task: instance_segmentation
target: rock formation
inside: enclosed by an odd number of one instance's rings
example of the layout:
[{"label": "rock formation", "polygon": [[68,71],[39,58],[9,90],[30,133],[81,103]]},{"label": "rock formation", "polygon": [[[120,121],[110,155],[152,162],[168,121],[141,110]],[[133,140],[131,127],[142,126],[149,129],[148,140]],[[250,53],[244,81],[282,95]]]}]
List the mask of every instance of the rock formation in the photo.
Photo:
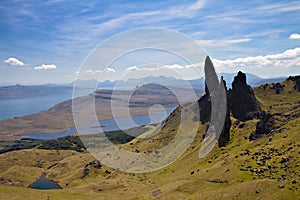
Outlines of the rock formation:
[{"label": "rock formation", "polygon": [[90,168],[92,167],[96,169],[101,169],[102,167],[102,165],[99,160],[96,160],[92,161],[85,165],[85,166],[82,173],[81,178],[83,178],[87,176],[90,172]]},{"label": "rock formation", "polygon": [[226,101],[227,103],[226,116],[224,125],[223,130],[218,140],[218,145],[219,147],[223,147],[227,145],[230,140],[230,130],[232,123],[231,124],[230,113],[230,108],[229,110],[230,105],[228,96],[228,92],[226,86],[226,84],[225,79],[224,81],[222,76],[221,79],[223,81],[225,89],[227,93],[226,95],[227,101]]},{"label": "rock formation", "polygon": [[[214,96],[215,98],[214,100],[216,104],[219,99],[217,99],[216,94],[219,89],[225,89],[225,91],[227,91],[226,84],[222,77],[221,83],[223,83],[224,84],[220,84],[212,63],[209,57],[207,55],[205,62],[205,95],[201,97],[198,101],[200,113],[200,121],[203,125],[204,124],[210,121],[212,109],[211,102],[212,101],[211,97]],[[227,101],[226,116],[222,132],[218,140],[218,143],[219,147],[225,146],[229,141],[230,139],[230,130],[231,124],[228,97],[226,94]],[[224,88],[219,88],[221,87],[226,87]]]},{"label": "rock formation", "polygon": [[262,136],[262,135],[266,135],[272,132],[274,128],[274,121],[273,116],[269,113],[262,112],[259,122],[257,122],[256,127],[256,128],[255,132],[252,132],[249,137],[249,140],[255,140]]},{"label": "rock formation", "polygon": [[[253,140],[254,139],[265,133],[271,131],[268,129],[272,129],[271,117],[263,112],[258,102],[255,97],[253,89],[247,84],[246,79],[246,74],[239,71],[233,82],[231,91],[226,89],[226,83],[222,77],[221,81],[225,86],[227,102],[226,116],[222,132],[218,140],[219,147],[225,146],[230,140],[230,131],[231,125],[230,114],[231,112],[232,116],[240,121],[246,121],[255,118],[259,118],[260,120],[257,125],[257,131],[250,136]],[[200,112],[200,117],[199,121],[203,124],[210,122],[211,115],[212,109],[211,103],[212,99],[216,94],[210,94],[214,91],[218,91],[220,84],[212,63],[208,56],[205,61],[205,93],[198,101],[199,108]],[[267,124],[270,126],[265,126]]]},{"label": "rock formation", "polygon": [[255,97],[253,89],[246,83],[246,74],[243,73],[239,71],[237,75],[237,76],[234,77],[234,80],[232,84],[232,90],[230,90],[229,100],[230,104],[230,109],[233,116],[235,118],[241,121],[244,121],[252,119],[259,116],[262,111],[260,106],[258,102]]},{"label": "rock formation", "polygon": [[[210,120],[211,114],[211,98],[210,89],[211,91],[215,91],[218,89],[219,85],[219,81],[213,65],[211,60],[210,59],[208,55],[205,60],[205,94],[198,100],[200,113],[200,120],[202,124],[206,123]],[[208,84],[211,87],[209,88],[208,89]]]},{"label": "rock formation", "polygon": [[291,76],[286,80],[290,80],[294,81],[295,84],[294,89],[300,92],[300,76]]}]

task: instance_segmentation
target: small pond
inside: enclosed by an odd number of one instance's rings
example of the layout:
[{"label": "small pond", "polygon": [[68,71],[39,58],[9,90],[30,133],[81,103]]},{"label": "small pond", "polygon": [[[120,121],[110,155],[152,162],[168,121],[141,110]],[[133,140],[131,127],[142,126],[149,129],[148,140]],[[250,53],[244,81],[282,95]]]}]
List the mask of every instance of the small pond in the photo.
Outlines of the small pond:
[{"label": "small pond", "polygon": [[44,172],[37,180],[28,186],[28,188],[44,190],[55,189],[62,189],[58,184],[46,178],[46,174]]}]

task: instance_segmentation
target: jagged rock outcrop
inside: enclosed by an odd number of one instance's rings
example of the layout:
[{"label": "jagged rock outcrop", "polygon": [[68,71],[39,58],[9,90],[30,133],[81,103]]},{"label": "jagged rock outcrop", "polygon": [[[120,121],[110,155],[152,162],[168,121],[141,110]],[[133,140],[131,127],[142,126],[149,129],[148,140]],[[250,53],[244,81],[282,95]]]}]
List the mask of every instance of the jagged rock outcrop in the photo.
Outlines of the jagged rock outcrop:
[{"label": "jagged rock outcrop", "polygon": [[289,76],[287,80],[291,80],[294,81],[295,84],[294,89],[300,92],[300,76],[290,76],[290,78]]},{"label": "jagged rock outcrop", "polygon": [[273,116],[269,113],[262,112],[261,116],[260,117],[260,121],[256,123],[256,128],[255,132],[252,132],[249,137],[249,140],[255,140],[262,136],[263,135],[267,135],[273,131],[274,129],[274,121]]},{"label": "jagged rock outcrop", "polygon": [[229,99],[230,105],[230,109],[233,116],[235,118],[241,121],[244,121],[252,119],[259,116],[262,112],[262,110],[258,102],[255,97],[253,89],[246,83],[246,74],[245,74],[240,71],[239,70],[238,74],[234,78],[234,80],[232,84],[232,88],[230,91]]},{"label": "jagged rock outcrop", "polygon": [[99,160],[96,160],[92,161],[85,165],[85,166],[82,173],[81,178],[83,178],[89,174],[90,172],[90,168],[92,167],[96,169],[101,169],[102,167],[102,166]]},{"label": "jagged rock outcrop", "polygon": [[270,88],[274,90],[275,90],[276,94],[280,94],[284,89],[285,86],[280,84],[281,83],[277,83],[275,84],[274,82]]}]

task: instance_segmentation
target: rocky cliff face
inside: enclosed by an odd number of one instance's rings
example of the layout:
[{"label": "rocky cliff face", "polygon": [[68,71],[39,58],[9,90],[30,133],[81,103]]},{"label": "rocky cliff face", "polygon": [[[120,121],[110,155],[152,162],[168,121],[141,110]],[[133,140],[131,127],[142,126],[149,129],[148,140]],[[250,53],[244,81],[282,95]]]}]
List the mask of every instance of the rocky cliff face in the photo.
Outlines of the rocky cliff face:
[{"label": "rocky cliff face", "polygon": [[232,84],[232,90],[230,90],[229,95],[230,109],[232,114],[234,118],[241,120],[239,121],[244,121],[252,119],[259,116],[262,112],[261,108],[258,102],[255,97],[253,89],[247,84],[246,79],[246,74],[242,73],[243,72],[238,72],[237,77],[236,75]]}]

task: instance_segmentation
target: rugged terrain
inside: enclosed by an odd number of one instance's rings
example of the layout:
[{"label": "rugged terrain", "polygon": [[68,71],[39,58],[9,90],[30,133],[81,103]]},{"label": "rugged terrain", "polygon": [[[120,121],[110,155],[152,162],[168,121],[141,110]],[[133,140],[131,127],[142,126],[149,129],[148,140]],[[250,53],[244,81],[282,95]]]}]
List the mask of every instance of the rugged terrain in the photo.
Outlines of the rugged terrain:
[{"label": "rugged terrain", "polygon": [[[32,149],[8,152],[0,155],[0,199],[30,199],[34,196],[42,199],[197,199],[300,199],[299,191],[300,187],[300,141],[299,137],[300,127],[300,106],[299,77],[289,77],[285,82],[261,85],[253,90],[247,86],[246,77],[243,73],[238,73],[230,90],[227,91],[230,113],[229,120],[225,120],[225,127],[221,136],[226,142],[221,146],[216,145],[206,157],[199,159],[199,152],[209,121],[205,108],[210,100],[209,94],[201,98],[198,102],[188,104],[184,107],[178,108],[160,125],[154,127],[142,135],[152,137],[138,137],[127,143],[119,144],[121,148],[134,152],[155,153],[162,147],[169,143],[175,136],[179,127],[180,112],[190,111],[190,128],[195,127],[199,128],[197,134],[188,150],[176,161],[163,169],[149,173],[137,174],[125,173],[108,167],[99,162],[88,152],[79,152],[67,150],[50,150]],[[25,188],[36,180],[44,171],[48,178],[58,183],[64,189],[60,190],[37,190]],[[200,118],[194,118],[195,113],[193,109],[196,103],[204,113]]]}]

